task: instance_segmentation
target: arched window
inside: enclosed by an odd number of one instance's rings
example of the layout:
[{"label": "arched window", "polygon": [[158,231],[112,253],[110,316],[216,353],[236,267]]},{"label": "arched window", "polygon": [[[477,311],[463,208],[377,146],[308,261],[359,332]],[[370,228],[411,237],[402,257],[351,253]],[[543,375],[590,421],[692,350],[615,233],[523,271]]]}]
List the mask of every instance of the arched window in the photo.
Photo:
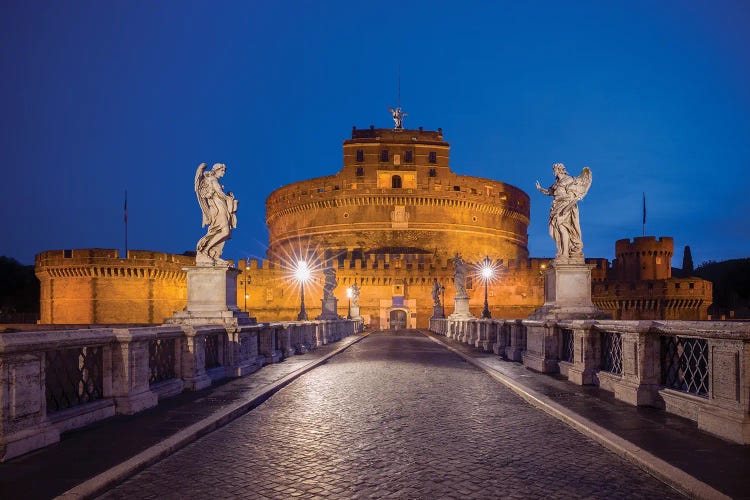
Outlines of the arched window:
[{"label": "arched window", "polygon": [[401,176],[397,175],[393,175],[392,178],[392,188],[401,188],[402,186],[402,181]]}]

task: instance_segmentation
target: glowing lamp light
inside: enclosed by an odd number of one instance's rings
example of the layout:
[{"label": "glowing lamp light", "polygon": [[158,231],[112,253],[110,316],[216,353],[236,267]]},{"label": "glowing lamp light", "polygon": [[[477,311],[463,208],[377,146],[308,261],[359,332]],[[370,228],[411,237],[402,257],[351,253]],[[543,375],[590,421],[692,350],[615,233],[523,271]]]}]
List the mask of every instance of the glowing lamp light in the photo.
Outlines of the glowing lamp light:
[{"label": "glowing lamp light", "polygon": [[488,263],[484,263],[481,268],[480,273],[483,279],[483,280],[488,281],[492,279],[495,273],[494,269],[492,265]]},{"label": "glowing lamp light", "polygon": [[310,279],[311,275],[311,271],[307,262],[302,260],[298,261],[294,271],[294,275],[297,280],[302,283],[306,282]]},{"label": "glowing lamp light", "polygon": [[346,289],[346,295],[350,300],[353,295],[352,288],[350,287]]}]

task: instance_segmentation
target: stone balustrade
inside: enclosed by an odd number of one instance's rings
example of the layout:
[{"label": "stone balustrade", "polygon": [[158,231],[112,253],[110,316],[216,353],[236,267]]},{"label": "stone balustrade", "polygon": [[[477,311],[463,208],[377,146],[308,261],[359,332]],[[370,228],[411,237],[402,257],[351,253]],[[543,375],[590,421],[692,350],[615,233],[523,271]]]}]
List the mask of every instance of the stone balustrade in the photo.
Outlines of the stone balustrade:
[{"label": "stone balustrade", "polygon": [[521,361],[527,368],[544,373],[560,373],[572,382],[581,385],[596,385],[613,393],[616,398],[633,405],[657,407],[695,421],[700,429],[741,444],[750,444],[750,322],[573,320],[555,321],[489,319],[452,320],[448,319],[430,319],[430,330],[512,361]]},{"label": "stone balustrade", "polygon": [[222,378],[242,376],[254,372],[267,363],[273,363],[362,331],[363,322],[352,320],[266,323],[227,328],[220,325],[190,326],[169,325],[148,327],[1,333],[0,341],[0,460],[6,460],[59,441],[61,433],[119,414],[132,414],[157,405],[160,400],[187,390],[199,390]]}]

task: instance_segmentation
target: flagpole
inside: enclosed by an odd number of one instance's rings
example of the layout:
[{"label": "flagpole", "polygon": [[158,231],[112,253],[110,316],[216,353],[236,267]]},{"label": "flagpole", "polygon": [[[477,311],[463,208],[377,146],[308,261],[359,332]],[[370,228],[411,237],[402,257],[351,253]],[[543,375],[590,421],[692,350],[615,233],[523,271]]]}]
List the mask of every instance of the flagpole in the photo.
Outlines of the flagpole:
[{"label": "flagpole", "polygon": [[645,232],[646,214],[646,207],[645,192],[643,192],[643,208],[642,229],[642,236],[645,236]]},{"label": "flagpole", "polygon": [[124,213],[124,220],[125,242],[125,257],[127,260],[128,254],[128,225],[127,202],[127,190],[125,190]]}]

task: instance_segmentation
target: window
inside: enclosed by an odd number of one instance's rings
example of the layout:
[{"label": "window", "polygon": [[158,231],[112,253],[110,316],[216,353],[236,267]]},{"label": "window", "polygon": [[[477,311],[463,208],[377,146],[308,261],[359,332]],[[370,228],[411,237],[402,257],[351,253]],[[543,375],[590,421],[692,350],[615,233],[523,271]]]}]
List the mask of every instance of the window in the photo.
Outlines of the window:
[{"label": "window", "polygon": [[695,283],[691,282],[689,284],[689,289],[694,289],[695,287]]},{"label": "window", "polygon": [[406,150],[404,154],[404,161],[408,163],[413,162],[413,151],[409,150]]},{"label": "window", "polygon": [[402,186],[402,181],[401,176],[397,175],[393,175],[391,180],[392,182],[392,188],[401,188]]},{"label": "window", "polygon": [[364,160],[364,154],[363,150],[357,150],[356,153],[356,161],[359,162],[363,162]]},{"label": "window", "polygon": [[389,154],[388,150],[382,150],[380,156],[380,161],[385,162],[387,162],[389,159]]},{"label": "window", "polygon": [[460,186],[453,186],[453,190],[455,191],[459,191],[461,190]]},{"label": "window", "polygon": [[63,257],[66,258],[72,258],[72,249],[66,249],[63,251],[64,253]]},{"label": "window", "polygon": [[437,164],[437,156],[436,152],[432,151],[430,152],[429,153],[429,163],[435,164],[436,162]]},{"label": "window", "polygon": [[435,168],[431,168],[429,171],[429,177],[435,177],[437,176],[437,172]]},{"label": "window", "polygon": [[680,283],[675,283],[675,289],[680,289]]},{"label": "window", "polygon": [[362,167],[357,167],[356,171],[356,175],[357,177],[361,177],[364,176],[364,168]]}]

